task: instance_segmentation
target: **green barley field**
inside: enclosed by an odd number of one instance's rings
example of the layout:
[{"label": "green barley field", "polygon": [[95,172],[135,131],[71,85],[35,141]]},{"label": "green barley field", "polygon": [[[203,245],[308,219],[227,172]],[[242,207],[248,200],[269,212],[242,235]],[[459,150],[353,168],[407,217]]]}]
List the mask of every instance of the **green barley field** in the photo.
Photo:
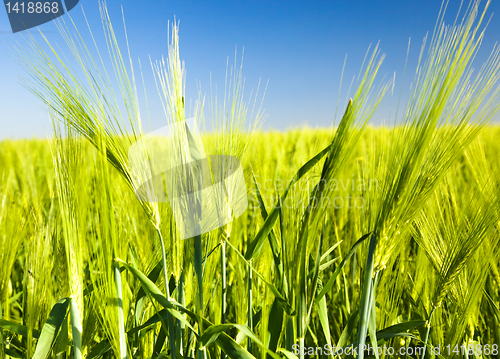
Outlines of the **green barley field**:
[{"label": "green barley field", "polygon": [[[397,90],[377,73],[383,57],[377,48],[369,50],[357,81],[331,129],[300,128],[283,132],[264,132],[258,127],[265,118],[260,95],[244,101],[242,72],[237,62],[228,72],[229,83],[223,100],[199,100],[194,113],[202,132],[197,140],[185,126],[186,141],[178,143],[179,157],[195,158],[203,147],[207,154],[234,156],[241,166],[248,208],[236,217],[231,185],[225,186],[219,206],[226,207],[229,221],[209,231],[181,240],[181,224],[170,201],[147,201],[139,195],[128,151],[136,142],[146,148],[139,97],[141,75],[130,66],[126,44],[117,43],[104,3],[101,8],[107,44],[101,55],[112,58],[109,66],[95,58],[71,25],[60,25],[68,48],[50,47],[42,40],[29,37],[18,57],[27,74],[26,85],[48,110],[53,122],[53,136],[45,140],[3,140],[0,145],[0,358],[382,358],[498,358],[500,349],[500,127],[493,122],[500,108],[500,48],[494,48],[487,63],[473,70],[471,63],[481,42],[487,8],[472,0],[463,20],[444,25],[441,13],[435,30],[424,45],[408,101],[393,106],[398,123],[388,127],[369,125],[383,97],[397,98]],[[153,64],[165,109],[165,124],[184,123],[184,71],[179,52],[178,24],[171,26],[171,45],[166,59]],[[181,203],[181,213],[187,215],[203,202],[198,196],[194,202]],[[215,162],[210,162],[210,180],[215,183]],[[167,191],[163,173],[161,191]]]}]

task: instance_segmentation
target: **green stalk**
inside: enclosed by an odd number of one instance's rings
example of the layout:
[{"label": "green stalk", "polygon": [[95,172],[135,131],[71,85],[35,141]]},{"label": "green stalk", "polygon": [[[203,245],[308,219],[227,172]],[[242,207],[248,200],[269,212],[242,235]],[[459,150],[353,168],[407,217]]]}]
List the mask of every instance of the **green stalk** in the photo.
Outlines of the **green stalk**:
[{"label": "green stalk", "polygon": [[[221,302],[221,324],[226,324],[226,299],[227,293],[226,270],[226,244],[224,239],[221,244],[221,274],[222,280],[221,287],[222,285]],[[225,353],[221,349],[221,359],[225,359]]]},{"label": "green stalk", "polygon": [[[184,271],[181,271],[180,280],[179,278],[178,295],[178,301],[183,308],[185,305],[184,281]],[[185,324],[182,322],[178,320],[177,322],[178,324],[178,328],[177,337],[179,345],[179,351],[182,356],[183,354],[183,342],[185,330]]]},{"label": "green stalk", "polygon": [[[203,331],[203,319],[202,321],[203,313],[203,279],[202,256],[202,246],[201,235],[196,235],[194,238],[195,243],[194,246],[194,267],[197,278],[198,284],[198,294],[196,304],[197,313],[199,317],[198,328],[198,334],[201,338]],[[205,354],[204,349],[198,349],[197,355],[198,359],[205,359]]]},{"label": "green stalk", "polygon": [[[70,308],[70,313],[72,329],[73,343],[74,355],[74,359],[82,359],[82,354],[81,350],[82,348],[82,332],[83,332],[81,319],[79,313],[78,307],[76,301],[71,297]],[[121,279],[120,281],[120,288],[121,286]],[[121,298],[121,292],[119,297]],[[120,336],[120,342],[121,340],[121,334]],[[125,354],[126,352],[126,346],[125,348]],[[121,304],[121,299],[120,301]]]},{"label": "green stalk", "polygon": [[292,316],[287,315],[286,334],[285,349],[291,352],[292,351],[295,337],[294,333],[293,318]]},{"label": "green stalk", "polygon": [[375,294],[372,292],[373,284],[372,278],[374,263],[374,255],[376,247],[376,236],[375,233],[371,236],[367,261],[365,272],[361,304],[360,313],[360,317],[358,333],[358,359],[364,359],[364,350],[369,321],[372,296]]},{"label": "green stalk", "polygon": [[[0,358],[4,358],[5,357],[4,350],[3,331],[2,328],[0,328]],[[2,298],[0,298],[0,318],[1,320],[3,316],[2,309]],[[1,296],[1,292],[0,294]]]},{"label": "green stalk", "polygon": [[[300,351],[299,358],[304,359],[304,349],[305,337],[307,329],[307,306],[306,302],[307,282],[306,259],[308,229],[307,225],[302,227],[299,241],[300,250],[299,275],[297,286],[297,314],[296,318],[297,328],[297,334],[299,342],[299,347]],[[311,207],[309,206],[304,218],[304,224],[309,220],[309,211]],[[311,198],[315,198],[318,186],[314,188]]]},{"label": "green stalk", "polygon": [[431,322],[433,314],[435,310],[435,308],[433,308],[430,313],[429,318],[427,324],[427,328],[426,333],[424,339],[424,352],[422,356],[422,359],[425,359],[426,351],[427,351],[428,339],[430,332],[431,326]]},{"label": "green stalk", "polygon": [[[164,279],[166,294],[167,299],[170,301],[169,282],[168,278],[167,269],[165,249],[163,238],[160,231],[158,227],[157,230],[161,245],[162,256],[162,260]],[[172,359],[176,359],[176,354],[175,335],[173,319],[169,312],[167,315],[167,322],[169,333],[169,338],[171,355]]]},{"label": "green stalk", "polygon": [[124,321],[123,310],[122,290],[121,275],[118,263],[116,261],[114,265],[115,276],[116,292],[117,290],[118,308],[119,332],[120,354],[120,359],[128,358],[127,351],[127,346],[126,342]]},{"label": "green stalk", "polygon": [[[250,264],[248,282],[248,324],[249,328],[253,331],[253,317],[252,308],[253,304],[252,295],[252,282],[253,276],[252,263],[253,261],[252,258],[249,262]],[[247,351],[251,353],[252,347],[252,343],[249,337],[247,340]]]},{"label": "green stalk", "polygon": [[[9,298],[9,290],[8,286],[11,284],[9,283],[5,292],[4,293],[0,293],[0,319],[10,320],[10,314],[9,310],[10,310],[8,298]],[[3,307],[2,305],[3,302]]]}]

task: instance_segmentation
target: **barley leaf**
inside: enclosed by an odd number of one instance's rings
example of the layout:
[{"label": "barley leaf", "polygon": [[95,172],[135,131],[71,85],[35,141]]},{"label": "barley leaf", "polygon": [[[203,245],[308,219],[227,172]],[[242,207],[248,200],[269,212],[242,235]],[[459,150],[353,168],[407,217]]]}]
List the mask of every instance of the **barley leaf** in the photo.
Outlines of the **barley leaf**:
[{"label": "barley leaf", "polygon": [[104,339],[95,346],[94,347],[89,354],[88,353],[87,359],[93,359],[102,357],[105,353],[109,352],[112,348],[111,345],[107,339]]},{"label": "barley leaf", "polygon": [[286,358],[291,359],[298,359],[298,357],[296,355],[289,351],[285,349],[281,348],[280,351]]},{"label": "barley leaf", "polygon": [[227,323],[228,324],[213,325],[207,328],[206,329],[200,339],[200,343],[205,347],[216,341],[218,337],[228,329],[235,328],[242,332],[256,343],[266,352],[272,357],[276,359],[279,359],[280,357],[267,348],[250,329],[248,326],[244,325],[235,324]]},{"label": "barley leaf", "polygon": [[[371,236],[367,259],[363,284],[363,289],[360,307],[360,317],[358,331],[358,343],[361,348],[365,347],[366,334],[367,334],[370,317],[370,311],[374,294],[374,289],[372,274],[373,276],[374,258],[377,238],[374,232]],[[360,359],[364,359],[364,350],[362,350],[358,353]]]},{"label": "barley leaf", "polygon": [[[279,278],[283,278],[283,269],[281,265],[281,260],[280,255],[279,246],[274,230],[271,230],[268,237],[270,246],[273,254],[274,262],[275,260],[275,265],[279,273]],[[264,201],[263,200],[256,180],[254,175],[252,173],[252,176],[256,190],[257,199],[258,199],[259,205],[261,212],[261,216],[265,222],[268,217],[268,213],[265,207]]]},{"label": "barley leaf", "polygon": [[165,340],[167,336],[167,330],[166,326],[162,324],[154,345],[153,351],[152,358],[158,358],[158,357],[162,350],[164,343],[165,345]]},{"label": "barley leaf", "polygon": [[[280,202],[278,201],[269,214],[264,223],[252,242],[249,245],[245,254],[245,259],[250,260],[258,256],[266,238],[273,228],[278,216],[280,209]],[[281,199],[284,202],[291,187],[299,180],[323,158],[331,150],[331,145],[329,145],[300,168],[290,182]]]},{"label": "barley leaf", "polygon": [[348,320],[347,324],[344,328],[338,342],[337,343],[337,347],[340,348],[344,347],[356,326],[356,320],[358,317],[359,310],[357,310],[352,313]]},{"label": "barley leaf", "polygon": [[[23,325],[18,324],[13,322],[2,319],[0,319],[0,327],[6,330],[8,330],[14,333],[22,336],[26,338],[28,337],[28,327]],[[40,335],[40,331],[34,328],[32,334],[33,338],[38,339]]]},{"label": "barley leaf", "polygon": [[152,325],[161,321],[166,320],[166,319],[168,315],[168,311],[165,309],[163,309],[158,312],[154,314],[154,315],[141,325],[138,326],[131,329],[127,332],[128,335],[132,335]]},{"label": "barley leaf", "polygon": [[347,262],[364,240],[366,240],[370,235],[370,233],[364,235],[356,242],[337,268],[321,291],[317,296],[315,300],[317,302],[319,302],[323,296],[327,293],[334,283],[336,278]]},{"label": "barley leaf", "polygon": [[269,342],[268,347],[271,351],[275,352],[278,346],[279,339],[281,335],[283,327],[283,310],[279,303],[277,299],[275,298],[271,307],[269,314],[269,318],[272,318],[269,321],[267,330],[269,338]]},{"label": "barley leaf", "polygon": [[47,320],[42,329],[33,357],[33,359],[44,359],[48,357],[65,319],[67,318],[68,311],[71,298],[64,298],[57,302],[52,309]]},{"label": "barley leaf", "polygon": [[383,329],[376,332],[377,339],[386,339],[384,340],[391,339],[396,337],[403,336],[409,330],[416,328],[425,324],[425,321],[421,320],[414,320],[406,322],[397,324]]},{"label": "barley leaf", "polygon": [[266,285],[271,291],[280,304],[287,314],[291,315],[295,315],[295,311],[285,298],[279,292],[274,285],[267,281],[262,274],[255,270],[245,258],[239,251],[239,250],[232,245],[228,240],[227,242],[231,247],[249,267],[252,268],[253,272],[257,274],[257,275]]},{"label": "barley leaf", "polygon": [[[161,305],[170,312],[170,314],[179,320],[192,330],[195,336],[197,332],[185,318],[181,313],[186,314],[192,319],[199,322],[200,318],[194,313],[181,306],[172,300],[170,302],[161,292],[151,280],[141,272],[120,259],[115,259],[119,262],[133,274],[140,282],[145,291],[149,294]],[[233,359],[254,359],[254,357],[239,345],[230,337],[226,333],[221,333],[215,343],[224,351],[226,355]],[[204,327],[208,327],[213,325],[212,323],[204,318],[201,318]]]},{"label": "barley leaf", "polygon": [[320,301],[316,303],[318,315],[320,322],[322,330],[328,345],[331,347],[332,344],[331,341],[330,325],[329,323],[327,306],[325,297],[323,297]]}]

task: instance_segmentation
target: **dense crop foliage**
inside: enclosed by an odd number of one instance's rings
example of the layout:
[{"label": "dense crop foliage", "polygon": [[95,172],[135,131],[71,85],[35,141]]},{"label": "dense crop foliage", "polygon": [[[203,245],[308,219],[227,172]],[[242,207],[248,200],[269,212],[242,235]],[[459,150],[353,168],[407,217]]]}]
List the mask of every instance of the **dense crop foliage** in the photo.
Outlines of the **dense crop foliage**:
[{"label": "dense crop foliage", "polygon": [[[372,351],[358,349],[355,357],[497,357],[500,343],[499,201],[497,127],[487,124],[500,110],[500,48],[494,48],[487,62],[476,72],[471,66],[483,36],[483,11],[474,0],[461,21],[445,27],[442,12],[428,46],[424,45],[408,102],[392,128],[366,126],[391,84],[374,85],[382,59],[377,48],[368,53],[341,119],[332,130],[300,130],[264,133],[255,130],[263,114],[258,104],[244,101],[242,69],[232,68],[223,101],[215,99],[206,107],[201,95],[193,114],[201,125],[208,110],[213,130],[196,140],[188,127],[181,127],[177,153],[183,161],[200,155],[201,141],[208,154],[237,156],[243,168],[250,206],[243,215],[208,233],[180,240],[178,220],[169,202],[145,201],[135,194],[139,189],[127,152],[135,142],[146,147],[133,63],[124,60],[104,5],[101,9],[111,66],[103,61],[97,44],[99,62],[80,36],[60,25],[76,71],[60,49],[31,40],[19,56],[29,75],[25,84],[48,108],[54,123],[54,138],[46,141],[3,141],[0,147],[0,357],[149,358],[244,358],[344,357],[343,349],[372,347]],[[180,61],[178,27],[174,25],[167,59],[152,64],[168,125],[184,122],[184,64]],[[226,186],[220,205],[232,216],[232,188]],[[337,353],[325,349],[325,344],[337,347]],[[200,196],[190,203],[202,206]],[[180,203],[185,212],[194,208]]]},{"label": "dense crop foliage", "polygon": [[[108,221],[113,222],[113,239],[119,257],[151,276],[162,293],[164,284],[158,270],[161,257],[156,233],[135,197],[117,171],[109,169],[107,182],[102,182],[100,153],[84,143],[72,143],[75,162],[68,168],[68,176],[76,187],[71,197],[77,206],[71,211],[81,225],[80,251],[81,273],[69,267],[65,252],[66,240],[63,211],[51,150],[48,141],[4,141],[0,145],[2,188],[1,275],[3,350],[15,356],[23,348],[32,355],[42,328],[55,302],[71,295],[69,276],[73,276],[83,284],[83,345],[91,355],[108,348],[104,343],[111,342],[118,325],[114,321],[117,315],[113,294],[112,258],[105,245]],[[412,323],[395,331],[409,335],[393,338],[383,337],[391,346],[420,345],[426,330],[422,320],[426,319],[436,297],[441,297],[441,303],[432,317],[431,343],[499,343],[500,337],[498,327],[500,298],[498,237],[499,185],[489,181],[498,179],[499,127],[487,127],[477,140],[456,161],[415,218],[407,232],[398,238],[398,246],[379,275],[375,303],[377,330],[401,323]],[[355,147],[355,154],[331,183],[333,203],[326,210],[320,238],[311,239],[310,271],[317,261],[311,256],[320,250],[319,289],[324,285],[363,232],[365,213],[369,208],[365,192],[382,190],[384,177],[370,177],[371,158],[388,156],[394,130],[380,128],[367,130]],[[331,131],[306,129],[286,132],[259,133],[254,136],[254,152],[247,169],[253,168],[260,193],[268,211],[302,163],[328,144]],[[312,311],[305,341],[308,347],[327,343],[326,332],[333,344],[350,344],[356,340],[356,325],[368,244],[363,243],[326,293],[325,300],[318,303]],[[231,323],[247,323],[249,270],[236,251],[244,253],[263,223],[256,187],[249,185],[250,206],[246,214],[233,222],[230,247],[227,251],[227,321]],[[140,331],[134,328],[144,324],[161,309],[158,303],[144,296],[139,281],[130,273],[122,272],[123,309],[129,350],[138,358],[153,355],[156,341],[162,337],[161,322],[145,327]],[[321,164],[317,164],[292,190],[281,208],[281,223],[274,232],[279,241],[283,240],[285,271],[298,271],[296,235],[300,228],[298,218],[304,210],[310,190],[320,174]],[[275,304],[275,296],[266,284],[254,275],[252,286],[253,331],[261,342],[271,346],[276,336],[276,347],[287,347],[287,317]],[[168,268],[172,268],[171,293],[176,296],[175,276],[184,273],[185,303],[188,308],[194,305],[194,270],[192,260],[193,240],[185,240],[181,253],[176,253],[169,220],[161,229],[165,234]],[[216,324],[220,323],[221,269],[217,254],[219,247],[206,260],[204,280],[204,316]],[[279,282],[279,269],[273,266],[273,252],[267,241],[258,256],[253,259],[253,266],[270,284]],[[204,256],[220,242],[220,233],[216,231],[204,237]],[[69,351],[67,338],[58,339],[54,351]],[[244,345],[244,336],[232,327],[226,332]],[[449,274],[455,259],[466,257],[453,275]],[[250,352],[257,356],[264,351],[255,344]],[[216,355],[217,349],[209,346],[210,356]],[[110,197],[103,204],[103,193]],[[159,210],[169,212],[166,204]]]}]

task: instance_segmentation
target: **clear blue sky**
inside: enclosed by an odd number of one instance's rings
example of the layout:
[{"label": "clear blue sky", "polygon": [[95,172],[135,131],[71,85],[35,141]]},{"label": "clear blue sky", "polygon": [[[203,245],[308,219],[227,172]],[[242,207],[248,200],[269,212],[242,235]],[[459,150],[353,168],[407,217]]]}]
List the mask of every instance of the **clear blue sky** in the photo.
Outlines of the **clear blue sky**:
[{"label": "clear blue sky", "polygon": [[[200,81],[203,92],[210,93],[209,79],[211,71],[213,81],[223,86],[227,58],[234,62],[235,47],[245,50],[243,70],[246,81],[246,95],[257,86],[260,77],[265,84],[269,80],[264,106],[268,115],[264,128],[284,130],[306,124],[310,126],[329,126],[333,123],[343,62],[347,53],[344,91],[353,75],[357,74],[368,46],[380,42],[380,48],[386,55],[379,79],[392,77],[395,70],[400,80],[404,68],[408,39],[412,40],[409,68],[413,74],[422,40],[428,30],[432,33],[441,4],[441,0],[324,0],[320,1],[264,0],[223,1],[159,0],[131,1],[108,0],[108,7],[116,32],[122,33],[121,5],[124,10],[132,56],[141,59],[151,105],[152,129],[164,126],[165,122],[157,98],[148,58],[158,59],[167,52],[167,23],[175,18],[180,21],[180,50],[187,69],[187,101],[196,99],[196,83]],[[22,33],[11,34],[5,9],[0,6],[0,138],[45,137],[51,129],[47,114],[38,102],[21,84],[19,77],[25,74],[15,60],[12,49],[16,42],[23,43]],[[500,1],[493,0],[488,14],[494,14],[478,57],[477,67],[484,61],[495,42],[500,39]],[[81,8],[83,8],[95,32],[101,32],[98,0],[82,0],[70,14],[81,29],[86,30]],[[63,43],[53,23],[39,26],[51,41]],[[460,0],[450,0],[446,20],[452,22],[460,4]],[[375,116],[374,123],[380,123],[387,119],[389,105],[387,101]],[[347,94],[343,91],[341,103]]]}]

